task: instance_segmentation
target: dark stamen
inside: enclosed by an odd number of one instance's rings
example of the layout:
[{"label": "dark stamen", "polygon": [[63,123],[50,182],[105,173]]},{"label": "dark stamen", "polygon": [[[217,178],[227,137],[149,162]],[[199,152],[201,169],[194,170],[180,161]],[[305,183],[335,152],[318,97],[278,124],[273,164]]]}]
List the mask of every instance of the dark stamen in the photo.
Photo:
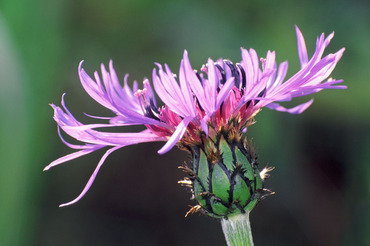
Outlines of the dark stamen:
[{"label": "dark stamen", "polygon": [[241,71],[242,79],[242,84],[241,88],[245,88],[246,86],[246,75],[244,70],[242,66],[238,63],[238,64],[235,65],[239,68],[239,71]]},{"label": "dark stamen", "polygon": [[[265,95],[266,89],[267,88],[264,89],[259,93],[257,97],[261,97]],[[254,106],[255,105],[261,100],[257,100],[254,102]]]},{"label": "dark stamen", "polygon": [[[260,100],[251,100],[246,103],[246,108],[248,108],[248,107],[252,101],[253,101],[253,105],[256,105]],[[266,88],[262,90],[257,96],[258,97],[263,97],[265,95],[266,89]]]},{"label": "dark stamen", "polygon": [[[156,116],[153,112],[153,108],[151,106],[147,105],[145,108],[145,112],[144,115],[148,117],[153,119],[160,120],[157,115]],[[156,111],[158,111],[157,108]]]},{"label": "dark stamen", "polygon": [[224,70],[219,64],[215,64],[215,65],[220,72],[222,77],[221,81],[220,82],[221,84],[225,84],[226,80],[226,75]]},{"label": "dark stamen", "polygon": [[240,75],[238,70],[237,67],[228,60],[224,60],[224,62],[230,69],[232,74],[232,78],[233,76],[235,80],[234,83],[235,81],[235,85],[238,89],[239,88],[240,82]]},{"label": "dark stamen", "polygon": [[154,101],[151,97],[150,102],[150,106],[151,110],[158,114],[160,113],[154,103]]},{"label": "dark stamen", "polygon": [[202,83],[202,80],[200,75],[195,69],[195,73],[200,82]]}]

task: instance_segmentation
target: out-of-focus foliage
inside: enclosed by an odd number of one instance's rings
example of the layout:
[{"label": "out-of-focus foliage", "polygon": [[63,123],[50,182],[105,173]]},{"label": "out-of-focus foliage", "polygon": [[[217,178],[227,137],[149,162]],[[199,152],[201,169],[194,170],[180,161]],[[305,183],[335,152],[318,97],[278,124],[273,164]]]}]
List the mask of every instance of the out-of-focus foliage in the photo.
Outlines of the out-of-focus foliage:
[{"label": "out-of-focus foliage", "polygon": [[370,172],[370,115],[369,110],[370,72],[370,32],[369,1],[361,1],[252,1],[238,0],[222,1],[168,0],[162,1],[138,0],[124,1],[72,0],[1,0],[0,5],[0,201],[0,245],[225,245],[220,225],[215,221],[206,217],[191,216],[184,220],[189,194],[176,184],[184,175],[176,168],[186,160],[186,155],[176,149],[160,157],[156,152],[162,144],[145,144],[124,148],[109,157],[88,194],[76,205],[61,209],[56,206],[72,199],[79,193],[99,160],[101,152],[75,160],[44,173],[42,169],[51,161],[72,151],[59,142],[49,103],[59,103],[62,93],[66,92],[66,103],[79,120],[87,122],[91,121],[81,112],[96,115],[110,114],[86,95],[79,83],[76,66],[84,58],[85,68],[90,74],[112,58],[120,79],[126,73],[130,73],[130,80],[149,78],[155,62],[166,63],[176,72],[184,49],[188,50],[194,68],[201,66],[209,58],[229,58],[235,62],[241,60],[239,47],[254,48],[262,58],[268,49],[275,50],[279,61],[289,60],[289,76],[299,69],[294,28],[294,24],[298,25],[305,36],[309,53],[313,53],[316,36],[335,30],[335,37],[327,50],[334,52],[346,46],[346,52],[332,75],[336,78],[343,78],[349,89],[342,91],[324,91],[315,95],[315,102],[303,115],[295,116],[264,110],[256,117],[257,123],[247,131],[253,139],[260,157],[260,166],[268,164],[276,167],[267,186],[277,193],[262,202],[251,214],[255,245],[369,245],[370,217],[369,198]]}]

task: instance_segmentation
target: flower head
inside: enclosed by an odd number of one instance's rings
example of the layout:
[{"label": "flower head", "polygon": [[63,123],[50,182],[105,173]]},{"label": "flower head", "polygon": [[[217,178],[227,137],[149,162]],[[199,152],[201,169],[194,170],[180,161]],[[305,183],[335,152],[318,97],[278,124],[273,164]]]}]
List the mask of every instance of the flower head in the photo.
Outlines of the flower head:
[{"label": "flower head", "polygon": [[[197,146],[205,150],[205,144],[213,142],[219,144],[225,140],[231,146],[234,140],[238,140],[252,122],[254,116],[264,107],[293,114],[300,114],[312,104],[312,100],[289,109],[282,106],[278,102],[290,101],[295,97],[299,97],[315,93],[323,89],[343,89],[347,86],[339,85],[343,80],[327,79],[344,52],[344,48],[333,54],[323,55],[325,49],[333,37],[333,33],[326,37],[322,34],[316,41],[316,48],[312,57],[308,59],[305,42],[300,30],[296,27],[298,50],[301,69],[291,77],[285,80],[289,63],[285,62],[278,65],[275,60],[275,52],[268,51],[266,57],[259,59],[255,50],[241,48],[241,62],[235,64],[228,60],[209,60],[199,72],[193,69],[190,63],[187,51],[184,52],[178,75],[173,74],[168,66],[157,64],[157,68],[153,69],[152,78],[153,89],[149,80],[145,79],[141,90],[136,82],[130,87],[127,82],[128,74],[124,78],[124,83],[122,87],[111,62],[109,64],[109,72],[101,65],[101,78],[96,71],[93,79],[87,74],[80,63],[78,70],[82,86],[93,99],[114,113],[115,117],[94,117],[101,119],[109,119],[109,124],[84,124],[75,119],[65,105],[63,95],[61,108],[52,104],[54,111],[54,118],[58,125],[58,133],[64,144],[78,151],[53,161],[44,170],[62,163],[90,153],[105,147],[109,148],[103,156],[91,177],[80,195],[72,201],[61,205],[66,206],[77,202],[90,188],[100,168],[109,154],[120,148],[138,143],[160,141],[166,142],[157,153],[164,154],[176,145],[193,149],[193,156],[199,159],[199,153],[192,147]],[[130,125],[144,125],[146,130],[133,133],[117,133],[96,130],[103,127],[129,126]],[[69,144],[61,137],[60,128],[71,137],[83,143],[82,145]],[[250,155],[248,148],[239,144],[238,149],[246,155]],[[155,92],[164,104],[158,107],[155,98]],[[208,162],[212,162],[212,151],[207,151]],[[249,156],[248,161],[253,162],[253,158]],[[231,152],[238,151],[231,147]],[[234,159],[241,158],[234,154]],[[239,168],[241,174],[245,171]]]}]

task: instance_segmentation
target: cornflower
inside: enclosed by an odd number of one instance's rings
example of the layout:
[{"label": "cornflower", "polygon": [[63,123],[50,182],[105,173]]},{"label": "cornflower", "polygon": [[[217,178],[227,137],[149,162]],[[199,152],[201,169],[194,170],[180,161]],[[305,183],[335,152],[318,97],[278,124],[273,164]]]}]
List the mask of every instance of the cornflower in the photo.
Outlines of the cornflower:
[{"label": "cornflower", "polygon": [[[316,39],[316,48],[312,57],[308,59],[305,42],[301,31],[296,27],[300,71],[285,80],[288,68],[288,61],[276,64],[274,51],[268,51],[265,58],[259,58],[255,50],[241,48],[241,62],[235,64],[228,60],[209,60],[199,71],[193,70],[186,49],[181,60],[178,76],[173,74],[169,66],[157,64],[152,73],[152,80],[154,91],[149,79],[144,79],[142,89],[134,82],[132,88],[128,85],[128,74],[124,78],[124,83],[122,87],[110,60],[109,71],[101,64],[102,81],[97,71],[92,79],[82,67],[83,61],[79,64],[78,72],[83,88],[96,101],[113,112],[115,117],[90,117],[110,120],[105,124],[82,124],[68,110],[62,97],[62,108],[52,104],[54,111],[54,119],[58,125],[58,133],[62,141],[69,147],[78,151],[55,160],[47,166],[45,170],[76,158],[86,155],[103,148],[108,147],[80,195],[73,200],[60,206],[68,206],[80,200],[90,188],[99,170],[110,153],[126,146],[146,142],[162,141],[166,143],[157,152],[163,155],[176,145],[190,153],[192,160],[190,164],[181,168],[190,175],[179,183],[190,188],[199,204],[191,209],[188,213],[200,211],[213,217],[221,218],[225,235],[229,233],[227,228],[232,228],[227,223],[238,221],[239,215],[248,214],[260,199],[272,192],[263,187],[263,182],[271,168],[266,168],[259,172],[256,154],[246,138],[246,130],[251,125],[256,114],[264,107],[274,110],[294,114],[300,114],[312,104],[313,99],[292,108],[286,108],[278,103],[315,93],[325,89],[343,89],[347,87],[339,84],[344,81],[328,78],[343,54],[344,48],[333,54],[329,54],[323,57],[323,53],[333,37],[334,33],[326,37],[323,33]],[[104,132],[96,129],[104,127],[119,127],[131,125],[143,125],[147,128],[140,132]],[[69,143],[63,139],[60,129],[73,138],[84,144],[78,145]],[[155,92],[163,102],[164,106],[157,106]],[[233,245],[233,236],[226,236],[229,245]],[[245,237],[252,243],[250,231]]]}]

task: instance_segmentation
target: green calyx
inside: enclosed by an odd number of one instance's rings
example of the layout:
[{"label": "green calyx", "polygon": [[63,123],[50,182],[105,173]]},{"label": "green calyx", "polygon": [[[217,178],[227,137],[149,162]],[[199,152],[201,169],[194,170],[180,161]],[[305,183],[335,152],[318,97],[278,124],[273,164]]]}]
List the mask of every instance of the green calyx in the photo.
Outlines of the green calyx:
[{"label": "green calyx", "polygon": [[196,145],[186,146],[191,153],[192,157],[192,161],[190,167],[181,167],[188,173],[190,177],[179,183],[191,188],[194,198],[199,204],[192,208],[188,213],[199,211],[216,218],[225,218],[239,214],[243,214],[252,210],[258,202],[267,194],[271,192],[263,188],[263,180],[266,176],[266,169],[260,174],[257,165],[257,159],[253,150],[247,142],[245,137],[237,134],[232,134],[224,132],[218,132],[214,138],[206,137],[202,145]]}]

